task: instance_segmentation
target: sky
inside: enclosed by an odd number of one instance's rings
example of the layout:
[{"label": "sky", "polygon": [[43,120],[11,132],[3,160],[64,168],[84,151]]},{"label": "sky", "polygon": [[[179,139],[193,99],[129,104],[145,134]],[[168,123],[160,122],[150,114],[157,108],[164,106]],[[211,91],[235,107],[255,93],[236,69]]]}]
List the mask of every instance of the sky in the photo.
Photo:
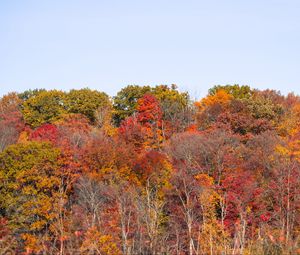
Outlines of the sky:
[{"label": "sky", "polygon": [[177,84],[181,91],[188,91],[194,99],[205,96],[209,88],[218,84],[232,84],[249,85],[254,88],[279,90],[284,94],[293,91],[300,95],[300,0],[294,0],[125,0],[0,0],[0,96],[12,91],[20,92],[29,89],[39,88],[67,90],[87,87],[106,92],[113,97],[121,88],[131,84],[142,85]]}]

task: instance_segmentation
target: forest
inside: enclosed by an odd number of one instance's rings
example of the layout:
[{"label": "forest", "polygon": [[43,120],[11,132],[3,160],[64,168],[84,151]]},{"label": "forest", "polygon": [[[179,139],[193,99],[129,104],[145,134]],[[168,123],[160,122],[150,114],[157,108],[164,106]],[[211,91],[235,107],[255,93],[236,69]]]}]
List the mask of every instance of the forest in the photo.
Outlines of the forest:
[{"label": "forest", "polygon": [[254,89],[246,85],[217,85],[211,88],[204,98],[192,100],[188,92],[181,92],[175,84],[151,86],[128,85],[112,97],[103,92],[87,88],[67,91],[39,89],[8,93],[0,98],[0,254],[45,255],[73,255],[242,255],[258,254],[277,255],[300,254],[300,97],[292,93],[285,95],[273,89],[262,90]]}]

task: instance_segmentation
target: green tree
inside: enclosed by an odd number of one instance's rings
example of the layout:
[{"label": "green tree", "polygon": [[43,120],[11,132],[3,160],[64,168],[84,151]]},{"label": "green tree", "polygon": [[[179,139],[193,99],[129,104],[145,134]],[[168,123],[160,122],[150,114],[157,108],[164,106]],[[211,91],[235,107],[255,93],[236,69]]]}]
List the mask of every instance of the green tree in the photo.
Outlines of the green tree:
[{"label": "green tree", "polygon": [[272,123],[274,124],[278,124],[279,120],[280,121],[284,114],[285,109],[281,103],[278,103],[270,97],[266,96],[261,92],[256,92],[251,98],[247,99],[242,99],[243,103],[246,105],[250,112],[253,117],[257,119],[266,119],[274,122]]},{"label": "green tree", "polygon": [[114,97],[114,122],[118,127],[123,119],[132,115],[137,109],[138,100],[148,93],[153,94],[158,100],[162,108],[163,112],[164,119],[169,121],[174,122],[174,119],[178,119],[182,118],[188,107],[190,102],[189,100],[189,96],[187,92],[182,93],[178,91],[176,85],[172,84],[174,85],[169,86],[165,85],[159,85],[154,87],[146,86],[130,85],[124,88],[116,94],[118,95]]},{"label": "green tree", "polygon": [[25,101],[31,98],[32,97],[37,96],[39,93],[47,91],[44,89],[32,89],[34,90],[28,89],[30,90],[27,90],[23,92],[18,94],[18,96],[21,100]]},{"label": "green tree", "polygon": [[120,125],[121,121],[125,119],[127,117],[131,116],[136,110],[138,99],[142,98],[146,93],[150,93],[151,92],[151,88],[152,87],[148,86],[128,85],[128,86],[122,89],[117,94],[113,99],[114,117],[113,115],[114,121],[114,123],[118,126]]},{"label": "green tree", "polygon": [[25,122],[33,127],[37,127],[45,123],[51,123],[60,119],[61,115],[67,112],[66,103],[66,95],[63,91],[51,90],[49,91],[43,91],[34,96],[31,97],[23,103],[22,111],[24,116]]},{"label": "green tree", "polygon": [[232,85],[217,85],[209,89],[209,95],[215,95],[219,90],[223,90],[234,97],[234,98],[239,99],[245,98],[249,98],[253,95],[254,91],[247,85],[241,85],[236,84]]},{"label": "green tree", "polygon": [[187,106],[189,103],[189,94],[186,92],[180,92],[175,84],[170,85],[172,86],[163,85],[159,85],[152,88],[152,94],[155,95],[158,100],[163,104],[163,103],[172,102],[174,103],[175,102],[179,104],[183,107]]},{"label": "green tree", "polygon": [[111,107],[111,103],[107,94],[95,90],[91,90],[87,88],[83,88],[85,89],[75,90],[71,90],[67,95],[67,101],[66,105],[69,113],[79,113],[85,115],[93,124],[96,120],[96,118],[95,114],[96,110],[101,109],[101,108],[106,109]]}]

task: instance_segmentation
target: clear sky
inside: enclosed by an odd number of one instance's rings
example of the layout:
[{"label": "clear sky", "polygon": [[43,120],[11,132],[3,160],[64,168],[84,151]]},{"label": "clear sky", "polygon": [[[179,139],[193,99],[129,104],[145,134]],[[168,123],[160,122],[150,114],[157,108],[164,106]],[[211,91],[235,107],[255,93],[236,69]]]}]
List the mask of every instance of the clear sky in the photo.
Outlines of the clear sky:
[{"label": "clear sky", "polygon": [[290,91],[300,94],[300,0],[144,0],[0,0],[0,96],[10,91],[21,91],[31,88],[53,88],[67,90],[74,88],[88,87],[106,92],[112,95],[128,84],[149,85],[176,83],[182,91],[187,90],[195,97],[204,96],[208,88],[216,84],[247,84],[255,88],[272,88],[286,93]]}]

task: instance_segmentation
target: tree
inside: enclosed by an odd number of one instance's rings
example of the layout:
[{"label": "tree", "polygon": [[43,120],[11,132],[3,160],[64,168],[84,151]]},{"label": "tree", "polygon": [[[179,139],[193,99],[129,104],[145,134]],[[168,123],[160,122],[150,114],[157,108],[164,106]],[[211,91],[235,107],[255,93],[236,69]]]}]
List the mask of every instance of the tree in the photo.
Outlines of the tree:
[{"label": "tree", "polygon": [[121,122],[121,124],[118,130],[119,137],[123,140],[128,144],[134,145],[136,153],[137,152],[141,152],[143,149],[145,144],[146,136],[145,131],[142,127],[141,123],[139,122],[138,121],[137,116],[130,116]]},{"label": "tree", "polygon": [[198,127],[202,130],[209,128],[217,119],[219,115],[223,112],[227,110],[233,97],[233,96],[229,94],[224,90],[220,89],[216,93],[212,95],[208,95],[208,96],[195,103],[196,109],[197,107],[196,119]]},{"label": "tree", "polygon": [[193,119],[193,115],[194,109],[187,92],[182,92],[178,91],[176,84],[172,84],[171,87],[164,85],[159,85],[153,88],[151,93],[158,99],[163,114],[162,119],[163,120],[162,125],[163,132],[165,133],[164,137],[170,137],[173,133],[178,132],[182,132],[192,123]]},{"label": "tree", "polygon": [[61,119],[55,123],[57,128],[58,136],[57,145],[62,148],[62,151],[64,152],[68,151],[75,156],[79,151],[84,149],[85,145],[89,142],[92,130],[92,126],[90,125],[89,121],[84,115],[80,114],[66,114],[61,116]]},{"label": "tree", "polygon": [[66,107],[69,113],[74,113],[78,114],[79,113],[87,117],[92,124],[95,124],[96,120],[96,110],[100,109],[101,108],[110,107],[111,105],[108,95],[103,92],[100,92],[95,90],[91,90],[87,88],[83,89],[77,90],[71,90],[66,96]]},{"label": "tree", "polygon": [[148,147],[154,147],[158,148],[163,139],[162,134],[162,112],[158,101],[153,95],[149,94],[145,94],[143,97],[138,100],[137,110],[138,112],[137,116],[137,120],[141,125],[144,132],[146,136],[146,142],[145,146]]},{"label": "tree", "polygon": [[63,91],[52,90],[50,91],[43,91],[34,96],[31,97],[23,103],[22,108],[22,112],[26,123],[30,125],[35,128],[45,123],[52,123],[60,119],[62,115],[67,112],[66,101],[66,95]]},{"label": "tree", "polygon": [[245,102],[253,117],[257,119],[262,119],[262,118],[274,121],[275,122],[279,121],[281,116],[283,113],[283,109],[282,105],[279,104],[274,102],[270,99],[267,97],[262,96],[260,93],[256,93],[253,97],[247,100],[246,98]]},{"label": "tree", "polygon": [[286,252],[295,253],[295,249],[297,241],[294,238],[298,235],[294,233],[299,226],[299,216],[298,216],[300,197],[299,186],[300,182],[299,147],[299,133],[284,139],[285,140],[280,143],[276,146],[273,160],[275,165],[272,167],[271,176],[268,189],[268,201],[272,202],[269,208],[273,208],[268,213],[271,219],[276,226],[273,230],[273,235],[277,240],[282,250]]},{"label": "tree", "polygon": [[136,115],[129,117],[122,122],[119,129],[119,134],[125,141],[130,142],[136,145],[137,152],[143,148],[159,148],[161,144],[163,139],[162,132],[162,112],[158,101],[152,94],[146,94],[138,100],[137,111]]},{"label": "tree", "polygon": [[96,251],[96,254],[103,255],[117,255],[121,254],[121,252],[116,245],[113,240],[113,237],[109,235],[104,235],[95,228],[92,228],[88,230],[86,234],[85,239],[80,249],[80,250],[83,254],[91,254],[92,251],[93,255]]},{"label": "tree", "polygon": [[7,146],[11,144],[16,143],[22,130],[24,129],[24,123],[22,115],[20,111],[20,107],[21,101],[18,97],[16,93],[11,93],[4,96],[0,99],[0,152],[4,150]]},{"label": "tree", "polygon": [[14,254],[12,253],[16,250],[17,244],[16,240],[14,237],[11,232],[11,230],[8,225],[8,221],[7,219],[2,217],[1,219],[0,217],[0,254]]},{"label": "tree", "polygon": [[300,97],[293,94],[285,96],[274,90],[253,90],[249,86],[229,85],[213,87],[206,96],[194,104],[190,101],[188,93],[180,92],[175,85],[159,85],[154,87],[127,86],[114,97],[113,106],[105,93],[89,89],[73,90],[69,92],[40,90],[26,91],[20,94],[11,93],[0,98],[0,253],[36,255],[49,254],[67,255],[72,254],[94,254],[153,255],[170,254],[206,255],[299,254],[300,205]]},{"label": "tree", "polygon": [[253,95],[254,91],[247,85],[243,85],[241,86],[237,84],[233,84],[235,85],[217,85],[209,89],[209,95],[215,95],[218,91],[222,90],[231,95],[236,99],[250,98]]},{"label": "tree", "polygon": [[38,95],[39,93],[47,91],[44,89],[35,89],[31,90],[31,89],[18,94],[18,97],[23,101],[25,101],[29,99]]},{"label": "tree", "polygon": [[225,225],[234,236],[234,253],[243,254],[245,249],[247,245],[248,226],[251,224],[255,225],[255,213],[258,209],[261,203],[260,196],[262,191],[255,179],[255,177],[249,172],[244,171],[241,169],[237,169],[236,171],[231,173],[226,176],[221,185],[224,190],[226,194],[227,205],[227,209],[225,221]]},{"label": "tree", "polygon": [[11,227],[14,234],[18,235],[18,238],[23,237],[26,244],[37,252],[43,249],[43,238],[48,235],[48,230],[53,222],[57,220],[56,212],[58,203],[60,199],[60,193],[58,192],[62,178],[63,172],[60,172],[59,150],[52,147],[49,143],[30,142],[25,144],[12,145],[5,149],[0,155],[0,168],[1,184],[0,188],[1,198],[0,203],[3,210],[2,215],[8,218]]},{"label": "tree", "polygon": [[124,88],[120,91],[117,94],[113,99],[114,115],[114,121],[117,126],[119,126],[123,120],[127,117],[131,116],[136,110],[137,103],[140,98],[144,96],[144,94],[148,93],[152,90],[150,86],[146,86],[128,85],[128,86]]},{"label": "tree", "polygon": [[87,145],[82,152],[81,157],[81,161],[83,172],[90,176],[99,180],[102,180],[108,183],[114,182],[121,178],[125,180],[132,181],[134,182],[135,177],[132,170],[134,159],[137,155],[134,151],[132,145],[128,145],[123,141],[116,138],[107,137],[102,133],[97,133],[93,138]]},{"label": "tree", "polygon": [[189,124],[191,117],[191,107],[189,99],[189,96],[187,92],[178,92],[176,85],[172,84],[171,86],[164,85],[160,85],[153,87],[148,86],[144,86],[130,85],[122,89],[114,98],[114,111],[115,109],[114,120],[116,125],[119,126],[124,119],[134,114],[137,110],[138,100],[146,94],[151,94],[155,96],[159,102],[162,109],[163,115],[163,119],[170,125],[169,130],[170,128],[172,133],[172,129],[180,129],[184,128]]},{"label": "tree", "polygon": [[54,144],[56,144],[58,139],[58,130],[56,126],[52,124],[43,124],[43,125],[37,128],[30,134],[29,139],[29,140],[38,141],[50,142]]},{"label": "tree", "polygon": [[[167,216],[164,212],[166,203],[165,196],[166,192],[170,187],[170,178],[172,167],[164,154],[154,151],[150,151],[146,153],[138,160],[133,168],[141,185],[138,189],[138,209],[139,220],[142,225],[140,230],[139,230],[143,245],[143,249],[152,253],[153,254],[159,254],[164,251],[165,251],[163,233],[163,227],[167,220]],[[144,228],[146,233],[142,233]],[[149,243],[149,245],[145,244]]]}]

